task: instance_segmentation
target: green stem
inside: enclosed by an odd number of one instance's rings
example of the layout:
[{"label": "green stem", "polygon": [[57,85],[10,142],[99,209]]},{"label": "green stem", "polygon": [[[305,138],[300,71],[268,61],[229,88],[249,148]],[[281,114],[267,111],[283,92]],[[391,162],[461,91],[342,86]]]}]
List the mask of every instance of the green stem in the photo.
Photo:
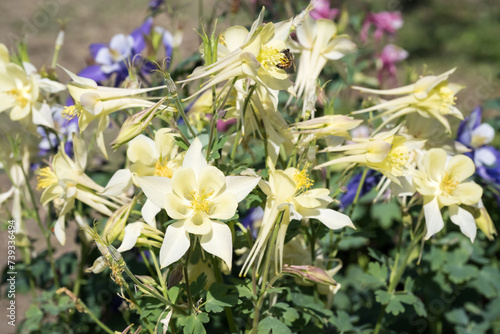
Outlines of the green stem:
[{"label": "green stem", "polygon": [[354,210],[357,204],[363,186],[368,172],[368,168],[364,168],[363,173],[359,182],[355,198],[354,199],[351,208],[349,216],[352,216]]},{"label": "green stem", "polygon": [[143,319],[150,334],[154,334],[154,332],[149,322],[146,317],[143,317],[143,313],[134,295],[130,289],[128,285],[129,284],[124,284],[126,290],[132,302],[135,306],[138,312],[139,312],[140,318],[142,318]]},{"label": "green stem", "polygon": [[43,226],[38,209],[37,203],[35,199],[34,193],[29,181],[28,177],[23,167],[20,167],[23,173],[30,197],[35,213],[37,223],[44,236],[47,246],[47,250],[49,258],[51,269],[53,273],[54,277],[54,285],[57,290],[60,286],[56,268],[55,267],[55,262],[53,257],[53,253],[52,246],[50,240],[50,234],[47,229]]},{"label": "green stem", "polygon": [[193,139],[196,137],[196,134],[189,122],[189,120],[186,115],[178,94],[176,86],[169,73],[165,72],[163,74],[166,82],[167,88],[171,96],[175,103],[177,109],[181,115]]},{"label": "green stem", "polygon": [[112,246],[108,246],[108,249],[112,256],[114,261],[121,265],[125,273],[131,278],[134,283],[142,289],[146,291],[162,302],[166,305],[183,314],[186,315],[185,311],[173,304],[167,299],[161,295],[157,292],[140,282],[130,270],[123,259],[120,253]]},{"label": "green stem", "polygon": [[[191,313],[193,309],[191,292],[190,290],[190,286],[188,274],[188,269],[189,259],[191,251],[191,247],[189,247],[186,254],[186,260],[183,266],[183,270],[184,278],[186,286],[186,290],[188,301],[188,308],[190,313]],[[192,242],[191,245],[193,244]]]},{"label": "green stem", "polygon": [[273,277],[263,291],[263,292],[259,298],[255,307],[254,316],[252,327],[252,334],[257,334],[258,325],[259,321],[260,310],[267,295],[268,289],[280,278],[282,274],[280,273]]},{"label": "green stem", "polygon": [[[408,264],[408,261],[416,245],[418,245],[420,238],[415,238],[417,239],[412,240],[409,246],[403,261],[397,270],[395,275],[391,274],[389,285],[386,292],[393,294],[395,289],[399,283],[400,280]],[[378,334],[382,327],[382,323],[385,313],[388,304],[382,306],[375,328],[373,332],[374,334]],[[420,236],[421,238],[424,235],[423,234]],[[395,267],[398,265],[395,263]]]},{"label": "green stem", "polygon": [[149,250],[152,258],[153,260],[154,267],[155,267],[158,278],[158,280],[162,289],[163,296],[168,299],[167,294],[167,288],[165,284],[165,280],[163,279],[163,275],[161,270],[156,259],[156,256],[153,251],[150,245],[148,245]]},{"label": "green stem", "polygon": [[[233,314],[231,308],[227,307],[224,307],[225,312],[229,328],[231,333],[236,333],[237,329]],[[219,262],[213,255],[212,258],[212,264],[214,269],[214,273],[216,280],[216,282],[220,283],[224,283],[223,282],[222,274],[220,269]]]},{"label": "green stem", "polygon": [[106,332],[110,334],[114,334],[115,332],[113,331],[98,319],[92,312],[85,304],[81,299],[76,299],[78,300],[74,303],[80,305],[84,310],[96,324]]}]

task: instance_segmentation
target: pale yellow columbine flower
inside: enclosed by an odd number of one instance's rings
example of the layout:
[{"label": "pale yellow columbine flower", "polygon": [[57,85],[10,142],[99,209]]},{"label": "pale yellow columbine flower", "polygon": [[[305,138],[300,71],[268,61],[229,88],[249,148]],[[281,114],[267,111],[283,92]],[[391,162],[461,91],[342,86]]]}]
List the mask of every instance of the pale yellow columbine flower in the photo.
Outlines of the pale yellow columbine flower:
[{"label": "pale yellow columbine flower", "polygon": [[202,153],[202,145],[197,137],[192,143],[185,155],[182,167],[174,172],[172,179],[154,176],[138,178],[142,189],[148,198],[158,207],[164,208],[169,216],[177,221],[168,226],[165,235],[160,252],[160,263],[162,268],[174,263],[182,257],[190,246],[190,240],[189,233],[194,235],[199,239],[202,249],[220,258],[231,268],[232,260],[232,238],[230,228],[224,223],[218,220],[227,220],[233,217],[236,211],[238,203],[244,199],[257,184],[261,178],[256,177],[236,176],[225,176],[217,167],[209,166]]},{"label": "pale yellow columbine flower", "polygon": [[427,231],[424,239],[428,239],[433,235],[440,231],[444,226],[443,219],[441,213],[441,208],[448,206],[452,222],[459,226],[462,232],[473,242],[476,235],[476,224],[473,216],[469,211],[459,206],[462,204],[471,206],[477,204],[480,200],[483,192],[481,187],[472,181],[466,182],[462,182],[474,174],[475,169],[474,162],[468,157],[464,155],[459,155],[449,158],[443,149],[431,149],[425,153],[418,165],[418,170],[414,178],[414,183],[418,192],[423,195],[424,205],[424,209]]},{"label": "pale yellow columbine flower", "polygon": [[54,158],[50,167],[44,167],[37,170],[38,178],[37,189],[44,190],[40,200],[43,205],[47,205],[52,200],[56,206],[62,205],[59,211],[59,216],[54,228],[55,235],[59,242],[64,245],[66,239],[65,232],[65,216],[73,208],[75,200],[83,202],[104,215],[111,216],[112,212],[110,208],[115,209],[119,208],[117,204],[96,194],[104,189],[94,182],[90,177],[85,174],[84,170],[86,163],[86,149],[82,139],[74,135],[73,137],[75,160],[72,160],[64,151],[64,144]]},{"label": "pale yellow columbine flower", "polygon": [[339,60],[347,54],[354,52],[356,49],[356,45],[350,41],[348,35],[337,35],[337,28],[333,21],[326,19],[313,20],[308,14],[301,25],[297,27],[296,31],[298,42],[290,41],[291,51],[295,53],[300,52],[300,60],[298,65],[298,69],[296,82],[297,98],[304,96],[303,111],[303,117],[305,117],[307,111],[313,111],[317,96],[316,92],[317,80],[319,75],[326,64],[329,60]]},{"label": "pale yellow columbine flower", "polygon": [[7,49],[4,44],[0,44],[0,112],[10,110],[10,118],[14,121],[24,121],[28,124],[41,125],[53,128],[54,124],[51,113],[50,106],[44,102],[43,93],[49,94],[59,92],[65,89],[65,85],[46,78],[42,78],[36,72],[36,68],[32,65],[28,63],[23,63],[23,67],[9,61],[9,55]]},{"label": "pale yellow columbine flower", "polygon": [[[327,209],[327,205],[333,201],[329,196],[330,191],[325,188],[310,189],[314,182],[307,176],[307,169],[299,170],[295,168],[288,168],[284,170],[276,170],[270,158],[268,158],[269,174],[269,182],[261,182],[260,187],[267,196],[263,220],[256,240],[242,268],[240,275],[245,275],[256,260],[256,274],[260,274],[259,269],[265,253],[266,246],[273,247],[268,244],[272,230],[279,228],[276,244],[275,261],[277,266],[276,270],[280,271],[282,267],[284,240],[288,226],[292,219],[313,218],[318,220],[330,229],[338,229],[347,226],[354,228],[352,221],[348,216],[331,209]],[[281,212],[283,212],[281,223],[277,226],[277,221]]]},{"label": "pale yellow columbine flower", "polygon": [[338,146],[325,149],[323,152],[342,152],[344,156],[329,161],[315,167],[317,169],[340,163],[352,163],[371,168],[380,172],[396,184],[401,185],[399,177],[405,176],[411,174],[413,168],[411,163],[413,151],[423,145],[424,141],[419,141],[408,138],[400,134],[396,134],[400,127],[393,129],[393,130],[377,134],[371,138],[354,138],[351,140],[357,143]]},{"label": "pale yellow columbine flower", "polygon": [[452,116],[463,120],[463,115],[455,106],[456,94],[464,87],[457,84],[448,82],[448,78],[455,70],[455,68],[438,76],[427,76],[419,79],[416,83],[399,88],[384,90],[377,90],[360,87],[352,87],[363,92],[384,95],[405,95],[405,96],[386,101],[372,107],[353,112],[355,114],[378,110],[383,112],[376,117],[384,117],[384,120],[377,130],[381,128],[390,122],[400,117],[413,113],[417,113],[421,116],[427,118],[435,118],[445,127],[447,132],[451,134],[451,128],[446,116]]},{"label": "pale yellow columbine flower", "polygon": [[[145,98],[139,95],[152,91],[165,88],[167,86],[161,86],[142,89],[130,89],[110,87],[98,86],[94,80],[77,76],[68,70],[63,68],[73,81],[67,84],[71,97],[75,100],[75,105],[66,107],[62,114],[66,119],[71,119],[78,116],[78,122],[81,133],[95,120],[98,120],[96,135],[98,146],[102,153],[107,157],[106,146],[104,142],[103,131],[109,126],[110,120],[109,115],[114,112],[130,108],[152,108],[156,103]],[[174,109],[170,108],[171,112]]]},{"label": "pale yellow columbine flower", "polygon": [[[169,128],[163,128],[156,132],[154,141],[150,138],[143,135],[138,136],[129,142],[129,146],[127,150],[127,158],[131,163],[129,169],[119,169],[112,177],[101,194],[111,196],[118,196],[122,194],[134,184],[140,186],[137,178],[147,176],[155,176],[171,178],[176,170],[181,167],[185,152],[179,153],[178,147],[175,143],[175,135]],[[146,222],[152,226],[155,226],[155,216],[162,208],[156,206],[148,199],[143,206],[142,213]]]},{"label": "pale yellow columbine flower", "polygon": [[186,82],[204,78],[211,78],[193,96],[217,84],[236,77],[240,79],[249,78],[270,90],[290,90],[292,85],[285,70],[276,66],[281,64],[287,60],[285,54],[281,52],[286,49],[285,41],[288,37],[292,26],[292,20],[285,21],[278,24],[268,23],[261,27],[264,13],[264,7],[259,16],[252,26],[250,31],[241,26],[233,26],[222,33],[218,47],[218,60],[211,65],[196,68],[187,80],[180,82]]},{"label": "pale yellow columbine flower", "polygon": [[290,127],[297,138],[297,145],[302,148],[309,146],[309,143],[314,140],[326,139],[328,143],[337,141],[343,138],[350,138],[349,130],[351,130],[359,126],[364,120],[357,120],[347,116],[341,115],[327,115],[325,116],[319,117],[293,124]]}]

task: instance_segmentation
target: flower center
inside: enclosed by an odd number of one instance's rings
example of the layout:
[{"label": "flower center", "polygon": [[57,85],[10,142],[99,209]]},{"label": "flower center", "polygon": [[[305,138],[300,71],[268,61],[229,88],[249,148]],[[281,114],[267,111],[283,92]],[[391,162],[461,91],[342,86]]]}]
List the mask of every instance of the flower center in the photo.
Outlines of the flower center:
[{"label": "flower center", "polygon": [[258,57],[257,55],[257,60],[267,69],[276,67],[276,65],[281,63],[286,60],[286,59],[285,55],[276,49],[271,47],[262,46],[260,50]]},{"label": "flower center", "polygon": [[303,191],[307,191],[314,183],[315,182],[308,177],[307,168],[308,166],[306,165],[303,170],[296,172],[293,176],[293,180],[295,181],[296,185],[296,189],[299,193]]},{"label": "flower center", "polygon": [[444,114],[448,113],[451,106],[455,105],[456,97],[455,98],[454,93],[452,90],[445,86],[446,87],[441,87],[439,91],[439,95],[441,99],[442,103],[441,101],[440,111]]},{"label": "flower center", "polygon": [[204,212],[208,214],[210,210],[210,206],[214,203],[208,200],[208,198],[212,195],[214,191],[207,191],[203,188],[200,192],[193,190],[188,197],[190,201],[190,208],[196,211],[197,212]]},{"label": "flower center", "polygon": [[401,145],[394,148],[389,152],[388,157],[390,163],[393,169],[395,169],[397,172],[402,173],[404,168],[407,164],[410,157],[408,150],[408,149],[405,145]]},{"label": "flower center", "polygon": [[161,157],[156,163],[155,165],[154,176],[159,176],[163,177],[172,178],[173,173],[172,169],[168,166],[168,162],[166,158],[164,161]]},{"label": "flower center", "polygon": [[72,105],[70,106],[66,106],[61,112],[62,117],[67,120],[71,120],[76,117],[79,117],[81,114],[82,110],[80,105]]},{"label": "flower center", "polygon": [[52,185],[53,185],[58,183],[58,179],[56,175],[51,171],[50,167],[43,167],[45,168],[41,168],[37,169],[36,174],[38,175],[37,178],[38,183],[37,184],[37,190],[45,189]]},{"label": "flower center", "polygon": [[440,188],[442,191],[447,193],[451,195],[454,190],[456,189],[459,184],[459,183],[452,175],[445,172],[444,176],[440,184]]},{"label": "flower center", "polygon": [[30,90],[31,89],[26,89],[28,90],[24,91],[20,89],[12,89],[12,90],[5,92],[9,95],[13,96],[16,100],[16,104],[22,108],[26,107],[27,103],[28,105],[29,100],[27,96],[29,94]]}]

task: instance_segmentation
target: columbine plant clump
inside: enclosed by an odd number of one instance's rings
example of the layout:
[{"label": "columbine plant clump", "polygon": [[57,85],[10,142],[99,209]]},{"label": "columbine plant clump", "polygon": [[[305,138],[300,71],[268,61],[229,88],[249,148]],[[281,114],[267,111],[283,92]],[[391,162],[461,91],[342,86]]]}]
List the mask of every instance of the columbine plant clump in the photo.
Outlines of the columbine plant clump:
[{"label": "columbine plant clump", "polygon": [[[500,274],[495,248],[497,210],[490,205],[500,198],[500,153],[495,146],[495,124],[481,123],[482,109],[462,110],[459,93],[463,86],[451,80],[456,67],[438,75],[428,70],[418,77],[409,72],[405,83],[398,87],[398,63],[408,57],[408,52],[391,43],[379,48],[384,35],[393,40],[404,22],[400,12],[367,13],[363,19],[350,20],[347,10],[331,7],[330,1],[314,1],[296,10],[296,15],[267,21],[267,8],[261,8],[254,22],[238,25],[222,24],[201,27],[199,52],[184,62],[177,58],[183,32],[171,32],[155,24],[157,14],[170,10],[170,4],[153,0],[148,17],[130,34],[116,34],[109,43],[91,44],[91,63],[81,71],[57,62],[59,49],[65,46],[60,33],[52,64],[37,71],[22,44],[14,54],[0,44],[0,90],[1,166],[11,184],[0,195],[1,208],[15,223],[16,242],[22,260],[15,268],[24,275],[19,289],[32,290],[33,303],[20,327],[23,332],[81,333],[93,328],[99,333],[227,333],[386,332],[408,331],[407,321],[431,322],[436,332],[484,333],[499,324]],[[433,302],[441,290],[455,297],[445,299],[449,310],[431,315]],[[55,258],[55,248],[81,246],[80,253]],[[32,247],[40,232],[47,250],[37,254]],[[99,294],[104,288],[112,292],[104,305]],[[363,51],[358,52],[357,40],[363,41]],[[383,87],[387,74],[392,88]],[[370,47],[369,36],[374,26],[373,43]]]}]

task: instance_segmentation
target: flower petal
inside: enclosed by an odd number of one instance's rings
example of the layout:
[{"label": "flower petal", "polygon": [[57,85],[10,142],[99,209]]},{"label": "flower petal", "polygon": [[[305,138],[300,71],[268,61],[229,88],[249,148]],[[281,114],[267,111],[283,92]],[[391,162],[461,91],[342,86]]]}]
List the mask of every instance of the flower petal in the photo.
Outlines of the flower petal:
[{"label": "flower petal", "polygon": [[209,234],[201,236],[200,243],[204,250],[222,259],[226,263],[230,270],[232,265],[232,237],[230,228],[226,224],[218,222],[212,222],[212,230]]},{"label": "flower petal", "polygon": [[424,197],[424,211],[426,223],[427,231],[425,238],[426,241],[432,236],[440,231],[444,227],[444,223],[438,203],[437,197],[428,198]]},{"label": "flower petal", "polygon": [[482,187],[475,183],[471,181],[472,182],[467,182],[459,184],[455,190],[453,191],[452,196],[455,198],[461,203],[468,205],[473,205],[479,202],[482,196],[483,191]]},{"label": "flower petal", "polygon": [[440,181],[443,174],[444,170],[446,164],[447,156],[446,152],[442,149],[431,149],[425,153],[422,159],[422,166],[421,170],[423,169],[428,174],[429,178],[435,181]]},{"label": "flower petal", "polygon": [[166,195],[172,191],[171,186],[171,180],[167,178],[163,177],[153,176],[147,176],[145,177],[137,177],[136,179],[141,188],[146,195],[148,199],[152,201],[152,203],[158,207],[163,208]]},{"label": "flower petal", "polygon": [[184,227],[187,232],[192,234],[199,235],[205,235],[211,232],[212,228],[212,222],[208,216],[208,215],[203,212],[196,212],[191,216],[184,220]]},{"label": "flower petal", "polygon": [[231,193],[235,195],[238,202],[242,201],[250,192],[254,189],[261,179],[260,177],[240,176],[226,176],[226,186],[225,193]]},{"label": "flower petal", "polygon": [[122,252],[127,251],[133,248],[135,245],[140,235],[142,230],[143,224],[142,222],[135,222],[137,223],[128,224],[124,229],[124,234],[122,243],[118,249],[117,250],[118,252]]},{"label": "flower petal", "polygon": [[352,222],[349,216],[331,209],[327,209],[319,208],[321,209],[308,210],[308,215],[303,214],[305,217],[317,219],[330,229],[338,229],[347,226],[356,229]]},{"label": "flower petal", "polygon": [[176,171],[173,175],[171,180],[171,184],[172,192],[181,198],[188,199],[188,201],[191,196],[192,192],[198,189],[195,171],[190,167],[182,167]]},{"label": "flower petal", "polygon": [[205,158],[202,153],[202,145],[201,141],[197,138],[195,138],[186,152],[183,163],[182,167],[188,167],[192,168],[195,173],[195,175],[199,175],[201,169],[207,165]]},{"label": "flower petal", "polygon": [[213,203],[211,206],[212,210],[210,212],[210,217],[217,219],[229,219],[234,216],[238,205],[238,202],[234,194],[226,192],[214,198]]},{"label": "flower petal", "polygon": [[147,199],[142,208],[141,211],[143,217],[146,222],[153,227],[156,227],[155,222],[155,216],[160,212],[161,208],[155,205],[151,200]]},{"label": "flower petal", "polygon": [[450,218],[452,222],[460,227],[461,232],[469,238],[473,243],[476,236],[477,230],[475,220],[472,214],[468,211],[462,208],[457,205],[453,205],[449,207]]},{"label": "flower petal", "polygon": [[474,174],[475,168],[474,162],[468,157],[464,155],[457,155],[452,157],[448,163],[446,167],[446,172],[451,175],[459,182],[463,181],[469,177]]},{"label": "flower petal", "polygon": [[174,219],[185,219],[192,214],[192,210],[190,207],[190,202],[186,199],[180,197],[173,193],[168,193],[165,197],[163,206],[167,212],[170,217]]},{"label": "flower petal", "polygon": [[190,243],[189,236],[183,226],[183,222],[179,221],[172,224],[168,226],[165,235],[160,252],[160,261],[161,269],[175,262],[181,258],[186,252],[190,248]]},{"label": "flower petal", "polygon": [[205,168],[201,169],[198,178],[198,187],[195,189],[201,192],[203,190],[207,193],[212,193],[216,196],[225,184],[225,176],[220,170],[213,166],[206,166]]}]

